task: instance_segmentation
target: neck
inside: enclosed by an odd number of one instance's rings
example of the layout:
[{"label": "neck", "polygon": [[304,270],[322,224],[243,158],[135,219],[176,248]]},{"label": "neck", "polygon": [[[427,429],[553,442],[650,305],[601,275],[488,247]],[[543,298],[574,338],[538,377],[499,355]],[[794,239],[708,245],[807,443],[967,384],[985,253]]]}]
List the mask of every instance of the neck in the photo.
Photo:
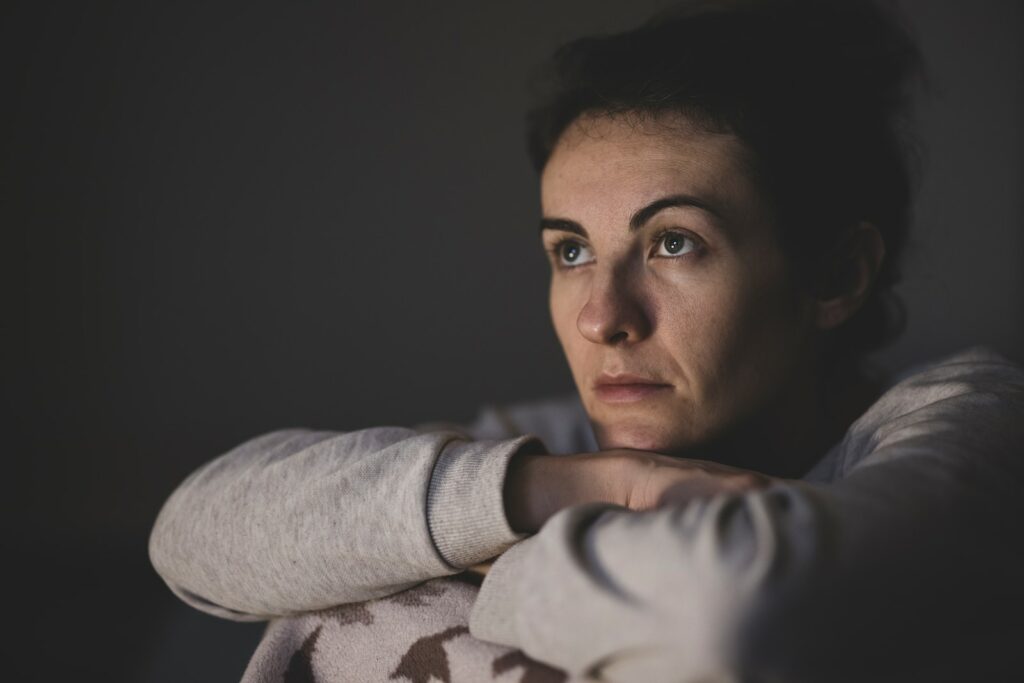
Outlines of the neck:
[{"label": "neck", "polygon": [[783,478],[799,478],[805,475],[847,431],[849,427],[879,396],[883,385],[881,380],[854,362],[837,364],[834,370],[827,373],[809,372],[770,401],[768,405],[742,427],[703,448],[710,460]]}]

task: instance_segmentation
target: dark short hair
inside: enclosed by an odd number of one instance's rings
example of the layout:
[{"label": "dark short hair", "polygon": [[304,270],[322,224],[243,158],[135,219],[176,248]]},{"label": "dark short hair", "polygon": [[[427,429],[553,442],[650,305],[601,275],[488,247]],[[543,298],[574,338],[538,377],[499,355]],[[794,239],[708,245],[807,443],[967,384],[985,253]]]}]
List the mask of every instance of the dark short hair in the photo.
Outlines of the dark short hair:
[{"label": "dark short hair", "polygon": [[875,224],[886,243],[886,256],[869,298],[858,312],[830,336],[831,359],[858,357],[897,338],[905,326],[905,309],[891,288],[899,281],[901,257],[908,238],[913,179],[911,159],[917,159],[909,125],[909,86],[924,73],[920,53],[900,17],[892,9],[868,1],[812,0],[718,1],[681,4],[624,33],[578,39],[559,48],[537,77],[537,104],[528,114],[528,150],[535,169],[541,172],[564,130],[582,114],[654,114],[679,111],[704,129],[735,134],[750,153],[752,173],[769,200],[782,244],[803,282],[810,283],[849,228],[864,220]]}]

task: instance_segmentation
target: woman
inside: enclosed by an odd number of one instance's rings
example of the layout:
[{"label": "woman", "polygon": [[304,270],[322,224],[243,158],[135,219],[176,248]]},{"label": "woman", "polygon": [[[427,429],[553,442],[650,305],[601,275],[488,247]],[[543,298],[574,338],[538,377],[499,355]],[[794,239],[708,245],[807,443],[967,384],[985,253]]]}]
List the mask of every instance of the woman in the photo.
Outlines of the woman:
[{"label": "woman", "polygon": [[[246,674],[247,680],[520,680],[592,680],[629,681],[938,679],[957,672],[946,645],[989,644],[1019,614],[1020,504],[1024,469],[1024,371],[986,347],[975,347],[886,379],[872,374],[863,357],[900,331],[891,296],[909,223],[910,185],[899,108],[918,61],[915,46],[891,16],[866,2],[720,2],[680,7],[630,32],[569,43],[553,59],[551,91],[530,116],[530,151],[541,178],[541,237],[552,266],[550,313],[578,389],[575,399],[485,411],[472,426],[383,427],[347,433],[282,430],[251,440],[195,471],[170,497],[154,527],[150,549],[153,564],[175,592],[194,607],[233,619],[274,619]],[[486,576],[478,586],[463,580],[468,568]],[[996,660],[972,658],[972,674]]]}]

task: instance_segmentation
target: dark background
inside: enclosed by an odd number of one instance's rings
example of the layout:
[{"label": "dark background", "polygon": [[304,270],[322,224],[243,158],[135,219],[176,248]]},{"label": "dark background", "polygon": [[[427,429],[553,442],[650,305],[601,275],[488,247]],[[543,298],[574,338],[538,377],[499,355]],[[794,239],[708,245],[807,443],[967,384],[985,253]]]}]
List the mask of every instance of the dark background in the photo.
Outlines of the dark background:
[{"label": "dark background", "polygon": [[[291,425],[335,429],[470,418],[481,403],[530,399],[573,389],[545,310],[547,270],[536,234],[536,179],[525,158],[522,123],[528,74],[557,44],[582,34],[626,28],[666,3],[563,0],[556,2],[292,2],[229,4],[38,2],[2,4],[2,183],[5,411],[3,544],[10,603],[7,618],[26,642],[5,668],[12,680],[237,681],[263,626],[220,621],[179,605],[149,566],[145,541],[161,502],[193,468],[253,435]],[[930,64],[935,90],[920,108],[921,135],[927,145],[926,170],[902,292],[911,310],[909,330],[879,361],[891,369],[980,342],[1024,361],[1024,199],[1023,5],[1013,0],[958,2],[904,1]]]}]

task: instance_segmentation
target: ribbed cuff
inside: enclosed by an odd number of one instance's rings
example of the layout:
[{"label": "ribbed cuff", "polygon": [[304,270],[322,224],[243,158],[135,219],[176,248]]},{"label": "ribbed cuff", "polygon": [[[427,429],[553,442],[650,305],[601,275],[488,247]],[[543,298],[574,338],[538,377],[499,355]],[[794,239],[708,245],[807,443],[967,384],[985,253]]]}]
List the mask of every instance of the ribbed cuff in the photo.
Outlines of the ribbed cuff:
[{"label": "ribbed cuff", "polygon": [[427,518],[430,534],[442,558],[455,568],[463,568],[491,559],[530,534],[514,532],[506,519],[503,492],[508,463],[517,454],[542,454],[546,452],[541,440],[529,435],[502,441],[470,441],[456,440],[449,443],[438,457],[433,469],[427,493]]}]

